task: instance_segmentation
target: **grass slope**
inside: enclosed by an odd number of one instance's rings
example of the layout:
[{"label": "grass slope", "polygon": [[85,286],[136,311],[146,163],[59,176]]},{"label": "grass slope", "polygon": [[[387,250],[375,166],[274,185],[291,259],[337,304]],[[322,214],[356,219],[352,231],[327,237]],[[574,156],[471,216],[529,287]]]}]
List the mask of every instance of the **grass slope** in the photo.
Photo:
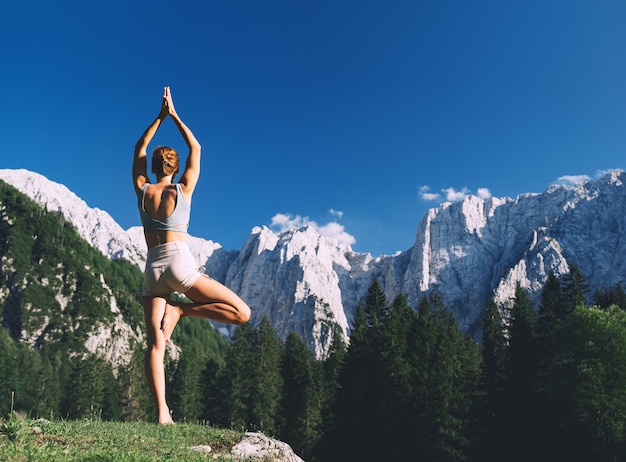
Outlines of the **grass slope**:
[{"label": "grass slope", "polygon": [[[230,450],[239,440],[241,433],[203,425],[183,424],[164,426],[143,422],[129,423],[92,420],[74,421],[37,421],[25,419],[11,418],[7,420],[0,420],[0,461],[107,461],[112,460],[125,462],[136,461],[204,461],[208,460],[225,461],[236,461],[230,454]],[[209,455],[189,449],[197,445],[210,446],[212,451]]]}]

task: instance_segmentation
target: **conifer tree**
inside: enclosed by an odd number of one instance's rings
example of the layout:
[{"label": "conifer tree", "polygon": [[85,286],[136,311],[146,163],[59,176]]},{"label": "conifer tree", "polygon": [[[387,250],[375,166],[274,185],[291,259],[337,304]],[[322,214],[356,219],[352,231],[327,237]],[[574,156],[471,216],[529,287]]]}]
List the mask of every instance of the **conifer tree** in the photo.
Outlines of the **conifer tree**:
[{"label": "conifer tree", "polygon": [[481,439],[483,452],[482,457],[487,461],[499,461],[506,449],[506,435],[508,431],[506,423],[506,385],[509,379],[507,356],[507,345],[501,313],[493,298],[488,301],[482,316],[482,329],[483,333],[481,350],[482,356],[482,385],[484,389],[482,420],[481,424],[484,432]]},{"label": "conifer tree", "polygon": [[[411,349],[415,355],[416,370],[414,383],[415,389],[414,406],[416,422],[414,433],[415,460],[463,460],[470,447],[471,426],[475,424],[472,412],[471,400],[475,398],[479,368],[478,351],[476,345],[470,352],[470,343],[463,338],[453,315],[443,304],[438,295],[431,298],[424,298],[419,302],[415,333],[415,347]],[[470,360],[472,364],[464,365],[465,360]]]},{"label": "conifer tree", "polygon": [[58,381],[55,376],[51,365],[46,356],[24,344],[17,344],[18,363],[18,385],[16,389],[16,406],[32,417],[44,417],[48,418],[58,412],[59,397],[60,393]]},{"label": "conifer tree", "polygon": [[108,421],[120,421],[122,409],[121,402],[121,392],[119,383],[113,372],[113,369],[110,363],[104,358],[98,358],[100,366],[96,373],[101,375],[102,384],[103,388],[102,393],[102,399],[100,407],[100,419]]},{"label": "conifer tree", "polygon": [[11,410],[12,394],[14,399],[16,389],[18,386],[19,378],[18,373],[20,370],[18,360],[18,353],[16,344],[9,334],[8,330],[4,328],[0,328],[0,417],[8,417]]},{"label": "conifer tree", "polygon": [[344,364],[347,351],[347,347],[342,336],[341,330],[338,328],[333,331],[333,340],[329,349],[327,356],[323,361],[323,383],[324,387],[323,398],[323,405],[324,415],[329,417],[332,422],[331,410],[336,399],[337,392],[339,388],[339,378]]},{"label": "conifer tree", "polygon": [[226,370],[218,362],[215,358],[210,356],[207,360],[201,376],[201,391],[203,408],[202,409],[201,419],[211,424],[216,424],[225,426],[229,423],[225,416],[226,414],[225,392],[223,388],[226,378]]},{"label": "conifer tree", "polygon": [[181,420],[187,422],[197,422],[202,412],[201,379],[202,374],[206,361],[201,353],[202,349],[198,342],[188,341],[180,354],[180,358],[177,362],[171,383],[171,397],[170,402],[174,421]]},{"label": "conifer tree", "polygon": [[306,460],[309,459],[320,436],[321,408],[319,390],[313,357],[310,351],[296,333],[292,332],[288,337],[285,343],[282,372],[285,386],[284,390],[282,406],[285,421],[280,437],[290,444],[296,453]]},{"label": "conifer tree", "polygon": [[[328,447],[333,456],[340,460],[344,457],[376,457],[371,448],[363,448],[358,441],[375,439],[375,430],[382,417],[382,396],[381,357],[382,327],[387,311],[387,303],[378,281],[375,279],[369,288],[364,302],[358,305],[353,321],[349,345],[339,380],[339,387],[333,413],[335,417],[334,428],[338,431],[331,436],[332,442],[328,441]],[[350,448],[349,454],[344,452]]]},{"label": "conifer tree", "polygon": [[518,460],[525,460],[529,457],[536,457],[536,455],[527,451],[538,450],[525,442],[536,437],[536,412],[535,389],[537,382],[536,373],[538,369],[535,338],[536,312],[532,302],[527,293],[518,282],[516,286],[514,301],[510,312],[509,339],[509,354],[511,371],[509,388],[511,393],[509,400],[509,414],[511,433],[515,440],[511,447]]},{"label": "conifer tree", "polygon": [[553,460],[560,457],[560,445],[559,438],[554,436],[559,434],[558,412],[546,391],[549,385],[548,362],[553,354],[554,344],[554,333],[562,323],[566,321],[571,312],[571,308],[568,303],[562,286],[555,274],[551,270],[541,293],[540,304],[537,314],[535,333],[535,339],[536,357],[534,362],[535,374],[532,390],[535,410],[533,418],[537,444],[542,450],[547,460]]},{"label": "conifer tree", "polygon": [[535,368],[535,339],[534,335],[536,318],[537,318],[533,305],[526,291],[517,282],[513,305],[510,312],[509,345],[512,381],[512,386],[518,401],[522,406],[527,407],[530,400],[530,387],[534,380],[533,372]]},{"label": "conifer tree", "polygon": [[63,415],[73,419],[88,418],[102,418],[108,420],[119,420],[119,408],[114,407],[119,401],[119,391],[110,365],[104,359],[92,354],[88,354],[83,358],[75,358],[72,362],[72,374],[66,385],[63,402],[61,406]]},{"label": "conifer tree", "polygon": [[148,419],[149,410],[151,405],[150,393],[147,391],[144,367],[144,359],[145,351],[143,347],[136,346],[128,364],[121,366],[119,370],[120,394],[121,395],[120,404],[121,408],[120,415],[121,420],[128,422],[144,421]]},{"label": "conifer tree", "polygon": [[380,330],[383,322],[387,315],[387,301],[381,288],[378,279],[375,278],[368,290],[364,306],[364,313],[369,327],[372,328],[372,333],[375,337],[380,335]]},{"label": "conifer tree", "polygon": [[570,263],[569,265],[570,269],[569,273],[565,274],[560,282],[562,287],[563,293],[565,300],[565,307],[566,313],[572,312],[577,305],[587,305],[587,296],[590,290],[586,280],[584,276],[576,264]]},{"label": "conifer tree", "polygon": [[379,358],[372,346],[373,329],[369,327],[363,305],[359,304],[354,318],[351,337],[344,364],[340,374],[337,398],[334,410],[335,422],[333,426],[336,430],[334,434],[330,435],[329,454],[329,460],[345,461],[350,459],[355,460],[370,460],[377,457],[376,448],[361,443],[365,441],[374,441],[378,433],[378,424],[380,420],[380,408],[381,398],[378,384],[380,379]]},{"label": "conifer tree", "polygon": [[382,331],[381,353],[381,365],[380,374],[382,378],[381,408],[382,412],[382,419],[379,425],[382,437],[389,443],[387,447],[388,457],[395,459],[402,458],[413,446],[413,440],[405,438],[405,431],[415,426],[415,412],[410,411],[414,404],[413,399],[415,395],[414,385],[415,363],[416,358],[411,350],[411,345],[415,343],[412,339],[416,325],[416,313],[408,304],[404,295],[400,294],[395,298],[388,311],[388,316],[384,319]]},{"label": "conifer tree", "polygon": [[54,368],[47,356],[37,352],[36,355],[40,357],[40,363],[35,375],[33,382],[35,384],[33,391],[35,395],[36,406],[33,411],[33,415],[35,415],[49,419],[58,414],[61,391],[61,387],[58,376],[55,372]]},{"label": "conifer tree", "polygon": [[52,409],[54,409],[50,415],[52,417],[56,416],[64,418],[69,416],[63,412],[63,404],[68,398],[64,395],[68,389],[68,385],[73,369],[73,362],[70,358],[70,353],[67,349],[63,349],[58,345],[47,343],[40,352],[45,356],[50,364],[53,371],[53,385],[49,397]]},{"label": "conifer tree", "polygon": [[468,335],[463,338],[463,346],[459,345],[461,366],[459,385],[461,400],[458,407],[461,423],[458,441],[462,460],[482,460],[483,429],[481,428],[482,416],[481,412],[484,395],[484,390],[481,383],[482,359],[479,346],[473,338]]},{"label": "conifer tree", "polygon": [[268,319],[265,316],[251,337],[252,357],[254,368],[250,377],[252,386],[249,403],[250,421],[254,429],[270,434],[277,432],[279,427],[279,415],[280,403],[283,386],[283,381],[280,368],[283,347]]},{"label": "conifer tree", "polygon": [[547,348],[546,342],[549,342],[551,336],[558,323],[564,320],[571,310],[562,286],[552,270],[548,276],[541,293],[541,297],[537,320],[537,335],[540,345],[543,349]]},{"label": "conifer tree", "polygon": [[336,419],[335,413],[340,385],[339,381],[342,369],[344,364],[347,351],[347,347],[342,337],[341,330],[338,328],[333,331],[333,339],[327,356],[322,363],[322,378],[320,384],[322,388],[321,411],[322,424],[321,425],[321,432],[317,447],[314,450],[315,457],[319,457],[322,460],[330,460],[329,454],[332,450],[332,437],[336,431],[335,427]]},{"label": "conifer tree", "polygon": [[612,305],[617,306],[626,311],[626,293],[623,288],[621,283],[618,283],[615,287],[611,287],[603,289],[599,289],[594,292],[593,304],[605,309]]},{"label": "conifer tree", "polygon": [[252,382],[256,367],[254,363],[251,345],[251,329],[247,323],[235,328],[232,338],[232,344],[225,359],[224,373],[221,377],[219,389],[222,395],[223,410],[222,415],[223,420],[222,425],[240,431],[247,431],[251,413],[250,399],[252,388]]}]

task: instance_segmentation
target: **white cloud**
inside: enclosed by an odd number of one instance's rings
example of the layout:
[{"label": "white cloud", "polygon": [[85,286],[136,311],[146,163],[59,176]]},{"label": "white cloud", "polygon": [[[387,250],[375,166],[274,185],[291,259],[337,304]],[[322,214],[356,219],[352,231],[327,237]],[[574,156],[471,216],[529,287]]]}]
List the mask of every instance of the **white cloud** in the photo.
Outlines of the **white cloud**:
[{"label": "white cloud", "polygon": [[565,185],[574,185],[588,182],[590,179],[590,177],[586,175],[566,175],[558,178],[555,183]]},{"label": "white cloud", "polygon": [[419,187],[419,194],[422,200],[429,202],[441,201],[441,195],[437,193],[431,193],[430,190],[430,186],[426,185],[424,185]]},{"label": "white cloud", "polygon": [[[573,186],[586,183],[592,180],[592,177],[588,175],[583,174],[581,175],[565,175],[558,178],[553,184],[558,185],[569,186]],[[623,169],[608,169],[604,170],[598,170],[596,173],[594,178],[599,178],[613,172],[623,172]]]},{"label": "white cloud", "polygon": [[318,228],[318,231],[321,235],[335,239],[340,243],[349,245],[353,245],[356,241],[356,240],[353,236],[346,232],[344,226],[336,222],[330,222],[323,226]]},{"label": "white cloud", "polygon": [[[324,225],[318,225],[315,221],[311,220],[307,217],[303,217],[299,215],[294,216],[287,214],[278,213],[272,218],[270,227],[277,232],[283,232],[292,229],[306,226],[310,226],[323,236],[337,240],[341,244],[353,245],[357,240],[352,235],[346,232],[344,226],[336,222],[330,222]],[[335,212],[336,215],[341,216],[344,212]]]},{"label": "white cloud", "polygon": [[312,223],[307,217],[302,217],[298,215],[294,216],[279,213],[272,217],[271,225],[276,231],[281,232],[286,231],[290,229],[302,227],[308,225]]},{"label": "white cloud", "polygon": [[[454,202],[463,200],[467,196],[471,194],[471,191],[465,187],[458,191],[454,187],[445,188],[440,191],[444,194],[430,192],[430,188],[427,184],[419,187],[419,195],[422,200],[429,202],[441,202],[444,197],[446,201]],[[491,197],[491,191],[487,188],[478,188],[476,195],[482,199],[487,199]]]},{"label": "white cloud", "polygon": [[487,199],[491,198],[491,193],[489,189],[485,188],[479,188],[477,192],[478,197],[479,197],[482,199]]},{"label": "white cloud", "polygon": [[623,169],[608,169],[606,170],[598,170],[596,174],[596,178],[599,178],[606,175],[607,174],[614,172],[622,173],[623,171]]},{"label": "white cloud", "polygon": [[329,212],[332,215],[334,215],[338,217],[338,218],[342,218],[343,214],[343,211],[339,211],[332,209],[330,209]]},{"label": "white cloud", "polygon": [[460,201],[466,196],[469,194],[469,190],[464,187],[461,191],[457,191],[453,188],[451,187],[446,189],[442,190],[446,195],[446,200],[449,201],[455,202],[456,201]]}]

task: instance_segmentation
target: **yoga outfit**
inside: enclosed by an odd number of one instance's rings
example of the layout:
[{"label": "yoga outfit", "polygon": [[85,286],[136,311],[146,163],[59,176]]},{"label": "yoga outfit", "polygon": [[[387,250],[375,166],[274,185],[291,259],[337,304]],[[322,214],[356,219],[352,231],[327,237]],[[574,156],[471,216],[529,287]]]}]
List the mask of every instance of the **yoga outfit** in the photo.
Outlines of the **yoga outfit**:
[{"label": "yoga outfit", "polygon": [[142,224],[144,228],[144,232],[147,233],[158,230],[169,231],[187,232],[187,229],[190,217],[190,212],[191,208],[182,191],[181,184],[176,184],[177,198],[175,209],[169,216],[162,220],[155,219],[148,214],[145,209],[145,193],[150,183],[145,183],[138,195],[138,206]]},{"label": "yoga outfit", "polygon": [[[174,292],[184,293],[189,290],[202,274],[186,242],[182,241],[172,241],[152,247],[148,251],[144,277],[143,296],[158,296],[167,297]],[[138,208],[145,233],[160,230],[168,230],[186,233],[190,215],[190,205],[184,196],[180,184],[176,184],[177,198],[175,209],[169,216],[162,220],[153,219],[145,210],[144,201],[147,184],[145,184],[138,195]]]}]

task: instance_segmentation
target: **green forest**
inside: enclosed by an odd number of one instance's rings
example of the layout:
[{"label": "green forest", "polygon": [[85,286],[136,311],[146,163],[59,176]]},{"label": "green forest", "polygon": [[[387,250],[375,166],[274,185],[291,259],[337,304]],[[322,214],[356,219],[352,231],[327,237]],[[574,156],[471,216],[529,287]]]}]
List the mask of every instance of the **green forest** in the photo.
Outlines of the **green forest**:
[{"label": "green forest", "polygon": [[[319,360],[294,332],[282,341],[266,318],[258,326],[242,325],[227,342],[207,321],[182,318],[172,338],[180,353],[167,359],[168,400],[176,422],[198,423],[240,431],[255,430],[287,442],[306,462],[408,460],[442,461],[559,460],[626,461],[626,295],[620,285],[591,294],[578,267],[570,265],[571,272],[560,279],[550,273],[537,306],[519,284],[508,306],[485,305],[480,342],[461,333],[454,315],[436,295],[423,298],[417,306],[409,306],[404,295],[388,301],[376,280],[355,313],[349,346],[336,333],[329,355]],[[98,324],[111,322],[111,296],[128,324],[143,330],[140,270],[124,260],[110,260],[83,241],[59,213],[46,211],[12,188],[0,181],[0,234],[2,326],[0,330],[0,419],[16,411],[32,418],[156,421],[143,370],[144,344],[131,341],[132,353],[125,364],[115,368],[108,358],[92,354],[84,346],[87,333]]]}]

